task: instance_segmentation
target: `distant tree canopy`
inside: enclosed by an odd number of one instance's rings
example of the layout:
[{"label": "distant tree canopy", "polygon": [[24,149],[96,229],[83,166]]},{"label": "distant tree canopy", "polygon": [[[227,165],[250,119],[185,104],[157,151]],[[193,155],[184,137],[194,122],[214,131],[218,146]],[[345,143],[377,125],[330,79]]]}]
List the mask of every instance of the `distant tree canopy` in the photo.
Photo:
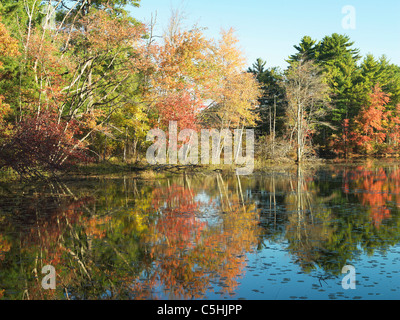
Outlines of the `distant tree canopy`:
[{"label": "distant tree canopy", "polygon": [[[182,15],[176,12],[171,16],[169,28],[161,38],[154,35],[154,23],[145,24],[133,18],[131,9],[139,6],[139,0],[3,0],[0,5],[0,101],[2,108],[0,115],[0,167],[11,167],[19,173],[34,175],[46,170],[62,169],[70,164],[91,161],[121,160],[134,162],[141,159],[148,145],[145,138],[148,130],[157,127],[167,130],[169,121],[176,121],[180,128],[255,129],[261,148],[267,147],[261,156],[274,158],[276,149],[280,156],[299,160],[310,155],[326,156],[395,154],[399,152],[397,133],[400,96],[400,68],[385,57],[362,56],[348,36],[335,33],[318,41],[308,36],[303,37],[287,60],[289,65],[285,71],[269,65],[259,57],[247,70],[233,30],[222,31],[219,39],[207,38],[201,27],[184,28],[181,23]],[[301,98],[294,96],[295,88],[290,84],[300,80],[299,88],[313,84],[314,88]],[[369,130],[360,124],[368,118]],[[29,131],[31,135],[21,135],[21,130]],[[303,70],[304,74],[295,76],[297,70]],[[383,94],[384,100],[373,100]]]},{"label": "distant tree canopy", "polygon": [[[304,36],[298,45],[294,45],[296,52],[287,59],[289,70],[300,62],[312,61],[321,70],[322,80],[329,88],[329,106],[320,124],[316,126],[312,135],[313,149],[323,156],[341,156],[389,153],[394,154],[399,152],[397,138],[393,133],[397,127],[397,111],[399,107],[400,67],[391,63],[385,55],[377,59],[371,54],[361,57],[357,48],[348,36],[335,33],[318,41],[308,36]],[[374,147],[360,148],[350,147],[348,134],[352,136],[353,142],[357,144],[354,139],[361,139],[361,136],[356,134],[363,113],[368,109],[372,118],[376,109],[381,109],[382,114],[388,117],[378,117],[374,122],[382,122],[382,126],[376,126],[373,130],[381,130],[385,138],[379,140]],[[287,86],[287,78],[273,73],[276,69],[272,67],[268,68],[262,59],[258,59],[248,71],[256,74],[264,89],[263,103],[271,105],[272,101],[264,88],[268,88],[268,92],[281,93],[281,88]],[[380,89],[389,99],[383,104],[372,104],[372,98]],[[284,125],[278,125],[278,134],[287,137],[287,132]],[[283,111],[289,106],[282,103],[279,108]],[[288,122],[288,118],[284,116],[283,123]],[[286,93],[284,100],[289,101]],[[307,121],[306,117],[303,121]]]}]

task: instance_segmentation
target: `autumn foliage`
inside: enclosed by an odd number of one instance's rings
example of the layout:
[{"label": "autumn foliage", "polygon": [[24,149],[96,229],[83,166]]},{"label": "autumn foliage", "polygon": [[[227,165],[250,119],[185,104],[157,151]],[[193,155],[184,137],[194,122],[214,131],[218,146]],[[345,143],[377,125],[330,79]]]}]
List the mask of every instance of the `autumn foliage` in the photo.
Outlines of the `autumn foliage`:
[{"label": "autumn foliage", "polygon": [[[61,170],[68,164],[89,160],[88,154],[95,156],[97,161],[107,159],[108,154],[123,153],[124,161],[132,154],[137,156],[139,148],[146,148],[145,133],[153,127],[167,128],[170,121],[176,121],[181,129],[187,128],[198,129],[211,126],[232,129],[252,125],[257,117],[254,111],[258,103],[259,87],[253,75],[244,72],[243,56],[237,45],[233,30],[221,33],[221,41],[207,38],[201,29],[197,27],[187,30],[177,25],[172,27],[159,42],[153,35],[153,27],[135,20],[113,2],[100,5],[96,2],[57,12],[58,16],[45,16],[42,25],[36,24],[28,11],[26,32],[18,41],[11,37],[5,25],[0,25],[0,58],[4,56],[14,59],[8,67],[18,75],[17,81],[13,81],[10,73],[5,93],[0,92],[0,102],[3,107],[0,113],[0,166],[12,168],[22,175]],[[47,22],[54,19],[54,28],[49,28]],[[51,8],[45,6],[44,11],[51,12]]]},{"label": "autumn foliage", "polygon": [[26,175],[40,175],[38,170],[42,169],[46,169],[50,171],[59,170],[71,164],[75,161],[83,161],[88,160],[87,154],[83,144],[78,141],[74,136],[79,129],[76,124],[70,123],[67,129],[64,122],[57,123],[55,114],[47,112],[42,112],[39,116],[33,115],[25,117],[23,121],[20,122],[4,144],[1,150],[2,165],[11,167],[17,172]]},{"label": "autumn foliage", "polygon": [[[246,59],[233,29],[222,30],[218,39],[208,37],[202,28],[196,25],[190,28],[183,27],[178,15],[172,18],[166,32],[161,36],[155,34],[154,21],[146,24],[134,19],[124,7],[128,2],[137,5],[137,1],[82,1],[78,0],[55,6],[49,1],[26,3],[16,3],[10,17],[1,17],[0,30],[0,168],[11,168],[21,175],[60,170],[68,164],[89,159],[95,161],[120,160],[134,162],[143,160],[148,144],[145,134],[152,128],[167,129],[170,121],[176,121],[180,129],[225,129],[229,130],[253,128],[262,133],[269,132],[269,137],[260,137],[260,143],[271,141],[273,151],[277,142],[289,145],[284,154],[298,153],[298,160],[318,153],[315,140],[329,153],[346,157],[354,155],[400,155],[399,143],[400,115],[398,69],[383,58],[379,63],[369,56],[358,70],[353,63],[359,58],[348,38],[336,34],[326,38],[318,45],[309,37],[304,38],[298,54],[291,56],[290,67],[282,74],[275,68],[265,70],[261,59],[257,69],[246,71]],[[354,85],[349,84],[347,75],[355,73]],[[303,82],[296,94],[296,81]],[[384,69],[385,77],[376,76]],[[18,21],[18,32],[13,24]],[[337,47],[344,50],[328,51]]]},{"label": "autumn foliage", "polygon": [[399,153],[399,140],[400,104],[393,108],[389,108],[390,96],[382,90],[378,83],[374,87],[372,92],[369,96],[368,104],[364,105],[355,119],[344,119],[341,130],[343,132],[339,135],[334,135],[331,145],[333,150],[340,156],[344,156],[358,154],[371,155],[391,153]]},{"label": "autumn foliage", "polygon": [[[1,23],[1,18],[0,20],[0,58],[7,57],[14,57],[20,55],[19,49],[18,46],[18,41],[10,35],[4,24]],[[3,66],[3,62],[0,60],[0,71]]]}]

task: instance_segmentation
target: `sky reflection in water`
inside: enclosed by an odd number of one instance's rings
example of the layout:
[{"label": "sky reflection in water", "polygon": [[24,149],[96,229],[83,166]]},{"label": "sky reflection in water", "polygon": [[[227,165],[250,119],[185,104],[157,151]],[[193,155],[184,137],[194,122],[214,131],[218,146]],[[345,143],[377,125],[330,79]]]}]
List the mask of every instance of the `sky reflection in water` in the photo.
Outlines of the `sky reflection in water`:
[{"label": "sky reflection in water", "polygon": [[[374,165],[369,163],[358,166],[331,165],[308,171],[280,172],[239,177],[217,173],[210,175],[182,175],[152,180],[142,180],[130,178],[95,178],[65,181],[39,186],[4,186],[0,190],[0,296],[6,299],[278,299],[398,299],[400,286],[399,276],[400,200],[400,168],[397,164]],[[41,268],[48,264],[54,265],[57,273],[57,290],[42,290],[41,285]],[[344,265],[353,265],[356,269],[356,290],[343,290],[341,283],[344,276],[341,272]]]}]

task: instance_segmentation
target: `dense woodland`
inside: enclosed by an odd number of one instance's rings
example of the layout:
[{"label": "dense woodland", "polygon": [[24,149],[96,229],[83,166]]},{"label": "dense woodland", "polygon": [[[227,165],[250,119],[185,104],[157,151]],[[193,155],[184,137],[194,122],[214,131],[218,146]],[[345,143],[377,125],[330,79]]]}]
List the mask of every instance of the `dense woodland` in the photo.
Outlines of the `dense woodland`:
[{"label": "dense woodland", "polygon": [[300,162],[313,157],[328,158],[350,158],[360,156],[397,156],[400,152],[400,67],[391,63],[388,57],[360,56],[359,50],[348,36],[334,33],[318,40],[305,35],[287,58],[288,66],[285,70],[270,66],[260,58],[248,69],[233,30],[221,31],[219,39],[207,39],[201,26],[185,27],[178,11],[173,13],[164,34],[155,34],[155,17],[148,25],[134,19],[135,10],[140,10],[139,0],[1,0],[0,8],[0,169],[11,169],[22,175],[38,175],[42,171],[56,171],[77,163],[116,161],[135,163],[143,159],[149,143],[145,140],[149,129],[157,127],[167,131],[169,121],[177,121],[179,128],[255,129],[257,142],[255,155],[262,160],[295,161]]}]

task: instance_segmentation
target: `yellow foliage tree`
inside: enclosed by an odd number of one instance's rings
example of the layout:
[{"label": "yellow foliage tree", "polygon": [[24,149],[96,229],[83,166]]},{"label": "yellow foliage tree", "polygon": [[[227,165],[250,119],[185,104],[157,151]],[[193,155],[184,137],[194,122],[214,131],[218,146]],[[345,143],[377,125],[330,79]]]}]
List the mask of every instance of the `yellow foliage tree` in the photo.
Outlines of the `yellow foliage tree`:
[{"label": "yellow foliage tree", "polygon": [[[4,24],[1,23],[1,18],[0,20],[0,59],[4,57],[12,57],[17,56],[20,54],[18,49],[18,44],[17,40],[10,36],[10,35]],[[1,60],[0,63],[0,70],[3,66],[3,64]]]},{"label": "yellow foliage tree", "polygon": [[205,113],[205,117],[210,124],[224,128],[236,128],[255,125],[255,121],[259,118],[255,112],[258,104],[258,100],[261,96],[261,88],[254,75],[243,71],[245,68],[245,60],[243,54],[237,46],[238,40],[235,36],[233,29],[221,32],[222,37],[215,46],[213,56],[215,72],[213,79],[215,83],[213,89],[213,101]]}]

